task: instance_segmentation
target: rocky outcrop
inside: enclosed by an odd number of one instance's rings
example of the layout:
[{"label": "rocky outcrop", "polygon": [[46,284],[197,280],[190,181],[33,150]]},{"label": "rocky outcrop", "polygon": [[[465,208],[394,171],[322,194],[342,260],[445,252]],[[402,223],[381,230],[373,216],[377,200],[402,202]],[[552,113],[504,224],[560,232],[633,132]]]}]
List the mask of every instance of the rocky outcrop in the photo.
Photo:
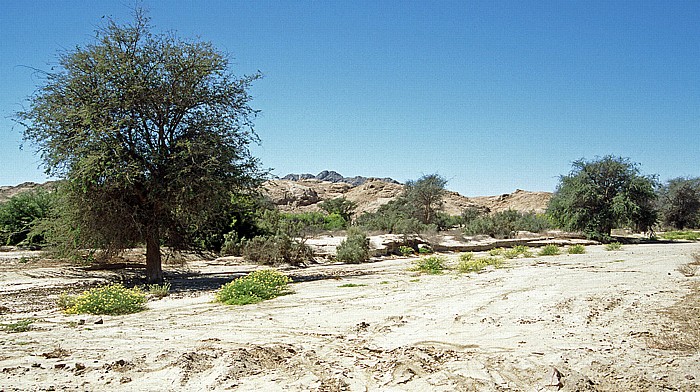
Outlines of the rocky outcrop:
[{"label": "rocky outcrop", "polygon": [[312,179],[334,183],[346,183],[352,186],[359,186],[370,180],[378,180],[389,183],[399,184],[400,183],[390,178],[378,178],[358,176],[352,177],[345,177],[334,171],[325,170],[316,175],[306,173],[304,174],[289,174],[281,178],[281,180],[297,181],[304,180],[308,180]]}]

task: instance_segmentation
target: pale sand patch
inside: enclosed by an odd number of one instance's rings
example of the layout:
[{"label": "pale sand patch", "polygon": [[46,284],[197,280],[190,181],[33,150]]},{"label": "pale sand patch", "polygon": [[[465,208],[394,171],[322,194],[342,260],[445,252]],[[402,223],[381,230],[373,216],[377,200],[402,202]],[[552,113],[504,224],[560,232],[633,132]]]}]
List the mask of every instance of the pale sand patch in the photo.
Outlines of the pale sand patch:
[{"label": "pale sand patch", "polygon": [[[0,391],[41,390],[180,391],[205,390],[276,391],[338,390],[425,391],[481,390],[487,391],[588,390],[700,390],[699,353],[667,351],[649,348],[649,340],[674,324],[662,311],[690,292],[689,286],[699,277],[685,277],[675,269],[700,250],[700,244],[625,245],[621,251],[608,252],[601,246],[587,246],[587,253],[509,260],[506,268],[462,275],[453,271],[440,275],[421,275],[409,270],[412,259],[392,259],[361,265],[325,265],[286,271],[298,281],[291,286],[295,293],[254,305],[233,308],[213,303],[214,292],[196,287],[213,288],[254,268],[231,263],[189,262],[188,269],[204,273],[197,279],[173,281],[176,291],[171,297],[149,302],[147,311],[129,316],[71,316],[61,314],[52,304],[59,291],[93,278],[110,279],[109,274],[80,272],[69,268],[64,278],[57,267],[17,264],[11,269],[5,259],[0,274],[2,305],[10,309],[0,316],[0,324],[28,317],[35,318],[34,329],[23,333],[0,332]],[[29,305],[21,293],[40,293],[46,288],[48,295]],[[28,306],[25,313],[16,313],[12,307]],[[366,286],[341,288],[347,282]]]}]

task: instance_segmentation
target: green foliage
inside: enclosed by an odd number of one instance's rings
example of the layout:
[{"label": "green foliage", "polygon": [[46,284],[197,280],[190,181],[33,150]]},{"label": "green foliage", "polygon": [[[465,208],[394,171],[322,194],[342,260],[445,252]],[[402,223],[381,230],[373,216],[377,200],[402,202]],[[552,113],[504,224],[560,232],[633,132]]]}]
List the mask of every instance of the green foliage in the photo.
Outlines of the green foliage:
[{"label": "green foliage", "polygon": [[229,305],[243,305],[255,303],[274,298],[288,293],[287,286],[291,281],[289,277],[275,270],[269,269],[265,269],[252,272],[246,276],[236,279],[222,286],[216,294],[216,301]]},{"label": "green foliage", "polygon": [[672,231],[668,232],[665,232],[659,235],[661,238],[669,240],[688,240],[695,241],[700,239],[700,232],[696,231]]},{"label": "green foliage", "polygon": [[9,333],[18,333],[27,332],[31,330],[34,319],[28,318],[26,319],[22,319],[12,323],[0,324],[0,327],[5,331]]},{"label": "green foliage", "polygon": [[357,206],[355,202],[348,200],[344,197],[326,200],[318,204],[319,207],[330,215],[336,214],[340,216],[346,224],[351,221],[351,218]]},{"label": "green foliage", "polygon": [[517,245],[512,248],[507,250],[503,252],[503,256],[510,259],[515,258],[522,256],[526,258],[534,257],[533,254],[527,246]]},{"label": "green foliage", "polygon": [[343,284],[338,286],[338,287],[343,288],[348,288],[359,287],[368,286],[365,284],[360,284],[350,283],[346,283],[348,284]]},{"label": "green foliage", "polygon": [[88,290],[76,296],[64,296],[59,299],[58,305],[68,314],[92,314],[121,315],[139,312],[145,309],[146,298],[144,293],[138,288],[129,289],[120,284],[114,284]]},{"label": "green foliage", "polygon": [[447,261],[446,258],[439,256],[431,256],[429,257],[424,257],[416,261],[412,270],[430,274],[442,274],[447,267],[446,266]]},{"label": "green foliage", "polygon": [[295,238],[283,233],[269,236],[257,236],[250,239],[245,239],[241,241],[241,254],[247,260],[253,263],[265,265],[279,265],[283,264],[298,265],[303,265],[313,257],[313,251],[306,245]]},{"label": "green foliage", "polygon": [[606,241],[610,239],[611,230],[617,227],[630,226],[639,231],[647,231],[656,223],[658,214],[654,206],[656,199],[655,188],[657,184],[654,177],[641,175],[637,165],[624,158],[608,156],[594,161],[577,160],[573,164],[573,168],[570,174],[562,177],[548,208],[548,212],[557,225],[567,230],[584,232],[588,237]]},{"label": "green foliage", "polygon": [[38,229],[40,222],[50,216],[55,204],[56,197],[54,193],[44,190],[34,190],[20,193],[12,197],[4,203],[0,203],[0,244],[9,245],[18,245],[22,246],[43,245],[45,242],[45,230]]},{"label": "green foliage", "polygon": [[157,298],[164,298],[170,294],[171,285],[169,282],[165,282],[162,284],[152,284],[146,286],[148,294],[149,294]]},{"label": "green foliage", "polygon": [[622,246],[623,245],[619,242],[612,242],[605,245],[605,250],[608,251],[616,251],[621,250]]},{"label": "green foliage", "polygon": [[464,253],[460,253],[459,257],[459,261],[469,261],[473,259],[474,258],[474,254],[471,252],[466,252]]},{"label": "green foliage", "polygon": [[412,247],[406,246],[399,246],[398,250],[401,255],[405,257],[413,255],[415,252],[415,251]]},{"label": "green foliage", "polygon": [[569,246],[568,251],[569,254],[582,254],[586,253],[585,246],[581,244],[577,244]]},{"label": "green foliage", "polygon": [[417,213],[413,217],[418,219],[422,224],[430,224],[434,223],[438,212],[443,208],[443,198],[446,191],[445,186],[448,180],[437,174],[431,174],[423,176],[417,180],[413,181],[406,181],[405,199],[413,206]]},{"label": "green foliage", "polygon": [[489,255],[492,256],[501,256],[506,252],[505,248],[501,247],[497,248],[496,248],[489,250]]},{"label": "green foliage", "polygon": [[495,238],[510,238],[518,231],[542,232],[551,228],[551,224],[546,216],[529,212],[524,213],[513,210],[509,210],[490,214],[472,215],[467,222],[465,220],[464,234],[468,236],[481,235],[488,235]]},{"label": "green foliage", "polygon": [[165,245],[175,249],[192,248],[207,235],[196,236],[197,228],[217,226],[222,215],[230,206],[231,194],[256,188],[262,180],[258,162],[250,153],[248,146],[258,140],[252,126],[256,111],[249,106],[251,98],[247,91],[260,74],[238,78],[231,73],[228,58],[207,42],[180,39],[172,32],[155,35],[142,11],[137,10],[132,24],[121,26],[110,20],[97,34],[94,41],[60,54],[56,70],[46,74],[45,82],[31,98],[27,110],[17,113],[17,121],[25,127],[24,138],[35,145],[43,160],[49,174],[66,180],[67,201],[73,211],[72,227],[79,231],[80,239],[96,248],[124,249],[137,242],[146,244],[147,275],[150,282],[162,281],[160,246]]},{"label": "green foliage", "polygon": [[539,253],[537,253],[541,256],[551,256],[558,255],[562,252],[561,251],[560,247],[555,244],[548,244],[541,248],[541,249]]},{"label": "green foliage", "polygon": [[337,248],[336,260],[347,263],[359,263],[369,261],[369,240],[364,232],[355,227],[352,227],[348,230],[346,239],[341,242]]},{"label": "green foliage", "polygon": [[400,196],[386,204],[382,205],[375,213],[364,213],[356,218],[355,224],[367,230],[371,230],[385,232],[391,234],[402,234],[406,235],[419,233],[425,229],[426,225],[422,224],[418,219],[414,217],[417,213],[416,209],[410,204],[404,196]]},{"label": "green foliage", "polygon": [[687,227],[700,227],[700,178],[676,178],[668,181],[659,191],[659,207],[664,225],[682,230]]},{"label": "green foliage", "polygon": [[432,254],[433,252],[433,251],[430,247],[426,246],[423,246],[418,248],[418,253],[422,255]]},{"label": "green foliage", "polygon": [[463,257],[460,254],[460,258],[457,267],[458,272],[463,273],[475,272],[479,272],[489,266],[492,266],[496,268],[500,268],[503,264],[503,259],[495,257],[482,257],[478,258],[470,257]]}]

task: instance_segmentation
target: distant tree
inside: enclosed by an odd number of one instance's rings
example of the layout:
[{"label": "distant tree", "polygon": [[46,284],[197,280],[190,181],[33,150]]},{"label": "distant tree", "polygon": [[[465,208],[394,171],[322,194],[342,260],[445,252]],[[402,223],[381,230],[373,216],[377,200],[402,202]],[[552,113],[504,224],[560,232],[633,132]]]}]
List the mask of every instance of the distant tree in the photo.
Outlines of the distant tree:
[{"label": "distant tree", "polygon": [[424,224],[433,224],[437,214],[443,208],[443,199],[445,192],[446,179],[437,174],[430,174],[423,176],[417,180],[413,181],[407,181],[406,185],[405,196],[409,203],[413,204],[414,208],[418,211],[418,216],[414,217],[420,220]]},{"label": "distant tree", "polygon": [[25,127],[24,138],[37,146],[49,174],[66,179],[68,200],[85,246],[97,246],[116,251],[137,242],[146,242],[146,278],[151,282],[162,281],[161,245],[179,249],[193,246],[192,234],[220,216],[221,212],[231,207],[232,194],[256,187],[261,177],[257,160],[249,153],[248,144],[258,141],[251,124],[256,112],[249,105],[248,87],[261,75],[237,77],[231,74],[227,58],[206,42],[181,40],[173,34],[154,34],[142,12],[136,11],[133,23],[121,26],[112,21],[98,31],[94,42],[59,55],[59,71],[46,73],[45,84],[31,97],[29,109],[17,114],[17,121]]},{"label": "distant tree", "polygon": [[325,211],[329,214],[337,214],[341,216],[346,222],[349,222],[357,207],[357,203],[354,202],[343,197],[331,199],[319,203],[319,207]]},{"label": "distant tree", "polygon": [[34,230],[41,221],[49,216],[55,204],[55,194],[46,190],[39,189],[19,193],[15,195],[8,200],[0,204],[0,244],[5,245],[39,245],[43,243],[44,237],[43,232]]},{"label": "distant tree", "polygon": [[700,178],[676,178],[668,181],[659,191],[659,206],[664,224],[681,230],[687,227],[697,227],[700,222]]},{"label": "distant tree", "polygon": [[656,182],[654,177],[641,175],[636,165],[625,158],[607,156],[594,161],[578,160],[573,163],[573,168],[570,174],[562,177],[548,208],[548,212],[556,224],[565,229],[581,231],[591,237],[604,240],[609,239],[612,228],[628,225],[640,231],[647,231],[657,222],[658,214],[654,205],[656,198],[655,190]]}]

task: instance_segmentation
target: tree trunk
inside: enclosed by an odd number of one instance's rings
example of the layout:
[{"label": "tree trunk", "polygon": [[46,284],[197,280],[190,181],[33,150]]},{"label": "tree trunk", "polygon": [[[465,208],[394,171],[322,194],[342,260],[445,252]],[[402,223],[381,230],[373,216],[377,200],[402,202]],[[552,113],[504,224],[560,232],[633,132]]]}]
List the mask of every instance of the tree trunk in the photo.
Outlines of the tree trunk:
[{"label": "tree trunk", "polygon": [[157,226],[148,228],[146,234],[146,275],[148,283],[157,283],[159,284],[163,282],[162,261],[160,247],[159,231]]}]

